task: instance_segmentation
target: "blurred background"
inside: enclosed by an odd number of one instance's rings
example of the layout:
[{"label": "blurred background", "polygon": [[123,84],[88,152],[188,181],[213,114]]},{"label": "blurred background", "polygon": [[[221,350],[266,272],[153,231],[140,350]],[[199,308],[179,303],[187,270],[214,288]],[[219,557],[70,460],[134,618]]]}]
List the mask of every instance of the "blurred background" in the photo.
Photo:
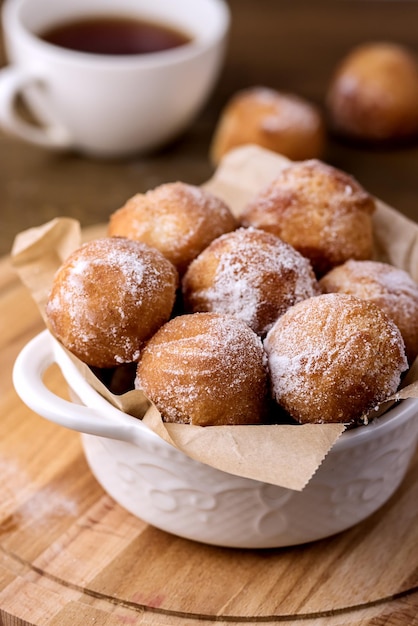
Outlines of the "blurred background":
[{"label": "blurred background", "polygon": [[[84,226],[104,221],[132,195],[169,181],[180,180],[194,184],[201,184],[213,174],[213,168],[208,155],[212,136],[222,108],[235,92],[246,87],[260,85],[297,94],[323,107],[325,94],[336,65],[351,48],[359,43],[384,40],[404,44],[417,54],[418,1],[405,0],[227,0],[233,17],[225,65],[212,97],[203,111],[184,135],[169,146],[155,153],[119,161],[100,161],[73,154],[54,154],[42,149],[22,143],[0,131],[0,255],[9,253],[15,234],[24,228],[38,225],[58,215],[67,215],[79,219]],[[413,219],[418,220],[418,143],[396,148],[374,149],[350,145],[328,135],[324,160],[354,175],[367,190]],[[0,65],[6,64],[2,40],[0,40]]]}]

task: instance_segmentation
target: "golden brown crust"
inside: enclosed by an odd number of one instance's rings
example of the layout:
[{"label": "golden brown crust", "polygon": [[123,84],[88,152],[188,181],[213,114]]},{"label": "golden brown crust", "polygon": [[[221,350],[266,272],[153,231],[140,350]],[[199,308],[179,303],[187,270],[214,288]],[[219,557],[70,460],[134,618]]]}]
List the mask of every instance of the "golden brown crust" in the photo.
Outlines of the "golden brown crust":
[{"label": "golden brown crust", "polygon": [[55,276],[46,309],[47,322],[52,333],[66,348],[88,365],[105,368],[138,360],[141,346],[169,317],[173,307],[178,279],[178,274],[170,262],[158,251],[142,243],[122,238],[103,238],[86,243],[73,253],[60,268]]},{"label": "golden brown crust", "polygon": [[124,206],[111,215],[108,230],[109,236],[122,236],[141,241],[160,250],[173,264],[182,275],[192,260],[214,239],[224,233],[233,230],[237,225],[236,221],[226,204],[220,199],[199,187],[180,182],[163,184],[143,194],[137,194],[128,200]]},{"label": "golden brown crust", "polygon": [[337,69],[329,88],[327,96],[327,107],[331,124],[335,131],[346,136],[369,141],[387,141],[416,135],[418,131],[418,62],[410,51],[399,45],[383,42],[366,44],[356,47],[345,57]]},{"label": "golden brown crust", "polygon": [[375,209],[375,202],[353,177],[342,171],[317,160],[310,160],[292,164],[283,170],[269,186],[258,194],[244,209],[241,220],[243,226],[251,226],[273,233],[291,245],[310,260],[317,275],[321,275],[350,258],[361,259],[370,259],[373,252],[373,233],[371,216]]},{"label": "golden brown crust", "polygon": [[281,93],[265,87],[254,87],[240,91],[234,95],[221,114],[211,145],[211,159],[217,165],[223,155],[232,149],[245,144],[255,144],[284,155],[293,160],[299,160],[320,157],[323,153],[325,138],[324,126],[319,110],[311,103],[293,94]]},{"label": "golden brown crust", "polygon": [[396,391],[399,385],[401,374],[407,367],[403,340],[397,327],[374,303],[344,294],[333,293],[318,296],[299,303],[287,311],[273,326],[264,343],[268,357],[274,396],[279,404],[288,411],[293,418],[302,423],[341,422],[355,422]]},{"label": "golden brown crust", "polygon": [[334,292],[350,294],[375,303],[393,320],[400,330],[404,340],[409,364],[418,356],[418,285],[407,272],[388,264],[374,261],[359,261],[349,260],[344,264],[333,269],[321,279],[320,284],[324,293],[330,293]]},{"label": "golden brown crust", "polygon": [[266,358],[260,339],[246,324],[232,317],[210,313],[197,313],[176,317],[165,324],[152,338],[142,352],[137,371],[136,388],[142,389],[155,404],[166,422],[188,423],[204,426],[230,424],[257,424],[263,420],[267,393],[267,379]]},{"label": "golden brown crust", "polygon": [[264,336],[277,318],[298,301],[319,294],[319,287],[309,261],[289,245],[270,233],[250,228],[242,228],[214,240],[191,264],[182,281],[182,287],[185,307],[189,312],[209,311],[233,315],[244,321],[259,335]]}]

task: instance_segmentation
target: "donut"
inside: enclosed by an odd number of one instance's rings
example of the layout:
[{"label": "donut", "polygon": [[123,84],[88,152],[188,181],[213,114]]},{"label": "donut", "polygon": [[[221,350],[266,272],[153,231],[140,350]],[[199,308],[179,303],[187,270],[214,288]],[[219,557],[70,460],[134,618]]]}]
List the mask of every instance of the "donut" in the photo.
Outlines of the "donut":
[{"label": "donut", "polygon": [[46,321],[53,335],[71,352],[88,365],[103,368],[108,368],[138,360],[141,346],[170,316],[178,283],[178,274],[172,264],[157,250],[139,242],[121,238],[101,238],[84,244],[70,255],[55,275],[51,291],[46,306]]},{"label": "donut", "polygon": [[403,339],[398,328],[376,304],[347,294],[333,293],[316,296],[298,303],[277,320],[265,339],[264,345],[268,358],[273,395],[275,399],[298,423],[326,423],[341,422],[349,424],[358,422],[380,403],[396,392],[403,372],[407,366]]},{"label": "donut", "polygon": [[257,424],[263,421],[268,393],[268,378],[265,353],[260,339],[244,322],[231,316],[214,313],[194,313],[173,318],[158,330],[143,349],[138,365],[135,387],[142,390],[159,410],[164,421],[204,426],[246,424]]},{"label": "donut", "polygon": [[255,144],[288,157],[293,160],[301,160],[311,158],[319,158],[323,153],[325,141],[324,125],[318,108],[308,101],[293,94],[284,93],[265,87],[252,87],[236,93],[227,104],[221,113],[212,141],[210,152],[212,162],[217,165],[225,154],[232,149],[245,144]]},{"label": "donut", "polygon": [[180,274],[184,273],[191,261],[215,238],[236,228],[237,223],[228,206],[219,198],[199,187],[180,182],[162,184],[144,194],[136,194],[110,216],[108,227],[108,236],[122,236],[138,240],[158,249],[165,257],[171,261]]},{"label": "donut", "polygon": [[273,233],[291,245],[303,255],[310,259],[315,273],[320,276],[350,258],[362,260],[371,258],[373,251],[373,239],[372,216],[375,209],[374,199],[366,192],[354,178],[342,171],[318,160],[314,159],[294,163],[283,169],[269,185],[258,193],[244,208],[241,215],[241,224],[245,227],[251,226]]},{"label": "donut", "polygon": [[265,335],[277,318],[296,302],[320,293],[318,284],[309,261],[292,247],[271,233],[251,228],[241,228],[216,239],[191,263],[182,281],[183,298],[185,309],[190,312],[207,311],[233,315],[247,323],[253,331],[261,336]]},{"label": "donut", "polygon": [[418,63],[414,54],[404,46],[387,42],[372,42],[355,47],[343,59],[338,66],[331,80],[326,96],[326,106],[329,124],[335,133],[352,139],[375,143],[397,141],[416,136],[418,132]]},{"label": "donut", "polygon": [[333,269],[320,280],[320,285],[323,292],[328,293],[334,292],[350,294],[366,300],[370,300],[380,307],[397,325],[404,339],[408,360],[410,365],[418,355],[418,285],[407,272],[403,270],[386,263],[374,261],[360,261],[351,260]]}]

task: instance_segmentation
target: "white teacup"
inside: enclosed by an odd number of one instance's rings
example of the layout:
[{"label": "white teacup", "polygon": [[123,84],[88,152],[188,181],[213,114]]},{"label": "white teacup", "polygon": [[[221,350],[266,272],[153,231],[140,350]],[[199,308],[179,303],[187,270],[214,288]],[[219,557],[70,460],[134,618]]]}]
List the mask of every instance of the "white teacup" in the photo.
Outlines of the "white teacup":
[{"label": "white teacup", "polygon": [[[157,148],[181,133],[198,113],[212,91],[223,61],[230,18],[229,10],[223,0],[107,0],[6,0],[2,13],[5,44],[10,65],[0,72],[0,126],[24,140],[53,149],[75,149],[95,156],[116,157]],[[46,42],[40,35],[57,24],[88,18],[94,16],[135,18],[171,27],[190,36],[190,42],[175,48],[157,52],[121,56],[75,51]],[[18,96],[22,96],[40,125],[31,124],[21,114],[17,104]]]}]

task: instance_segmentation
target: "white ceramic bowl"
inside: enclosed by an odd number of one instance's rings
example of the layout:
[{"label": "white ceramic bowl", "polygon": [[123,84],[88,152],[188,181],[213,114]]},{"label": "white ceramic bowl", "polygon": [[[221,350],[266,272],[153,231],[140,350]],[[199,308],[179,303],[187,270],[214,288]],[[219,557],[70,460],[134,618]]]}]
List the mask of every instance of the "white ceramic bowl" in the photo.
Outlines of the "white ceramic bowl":
[{"label": "white ceramic bowl", "polygon": [[[418,400],[405,400],[367,426],[346,432],[339,439],[305,489],[299,492],[227,474],[191,459],[159,438],[139,420],[123,413],[111,405],[87,383],[64,351],[48,332],[44,331],[27,344],[16,360],[13,374],[15,387],[22,400],[33,410],[46,418],[63,426],[81,432],[86,457],[93,473],[101,485],[120,505],[152,525],[180,536],[210,544],[233,547],[254,548],[279,547],[308,542],[332,535],[350,527],[367,517],[387,501],[401,483],[415,450],[418,437]],[[54,362],[59,364],[75,402],[64,401],[46,388],[42,380],[45,369]]]}]

